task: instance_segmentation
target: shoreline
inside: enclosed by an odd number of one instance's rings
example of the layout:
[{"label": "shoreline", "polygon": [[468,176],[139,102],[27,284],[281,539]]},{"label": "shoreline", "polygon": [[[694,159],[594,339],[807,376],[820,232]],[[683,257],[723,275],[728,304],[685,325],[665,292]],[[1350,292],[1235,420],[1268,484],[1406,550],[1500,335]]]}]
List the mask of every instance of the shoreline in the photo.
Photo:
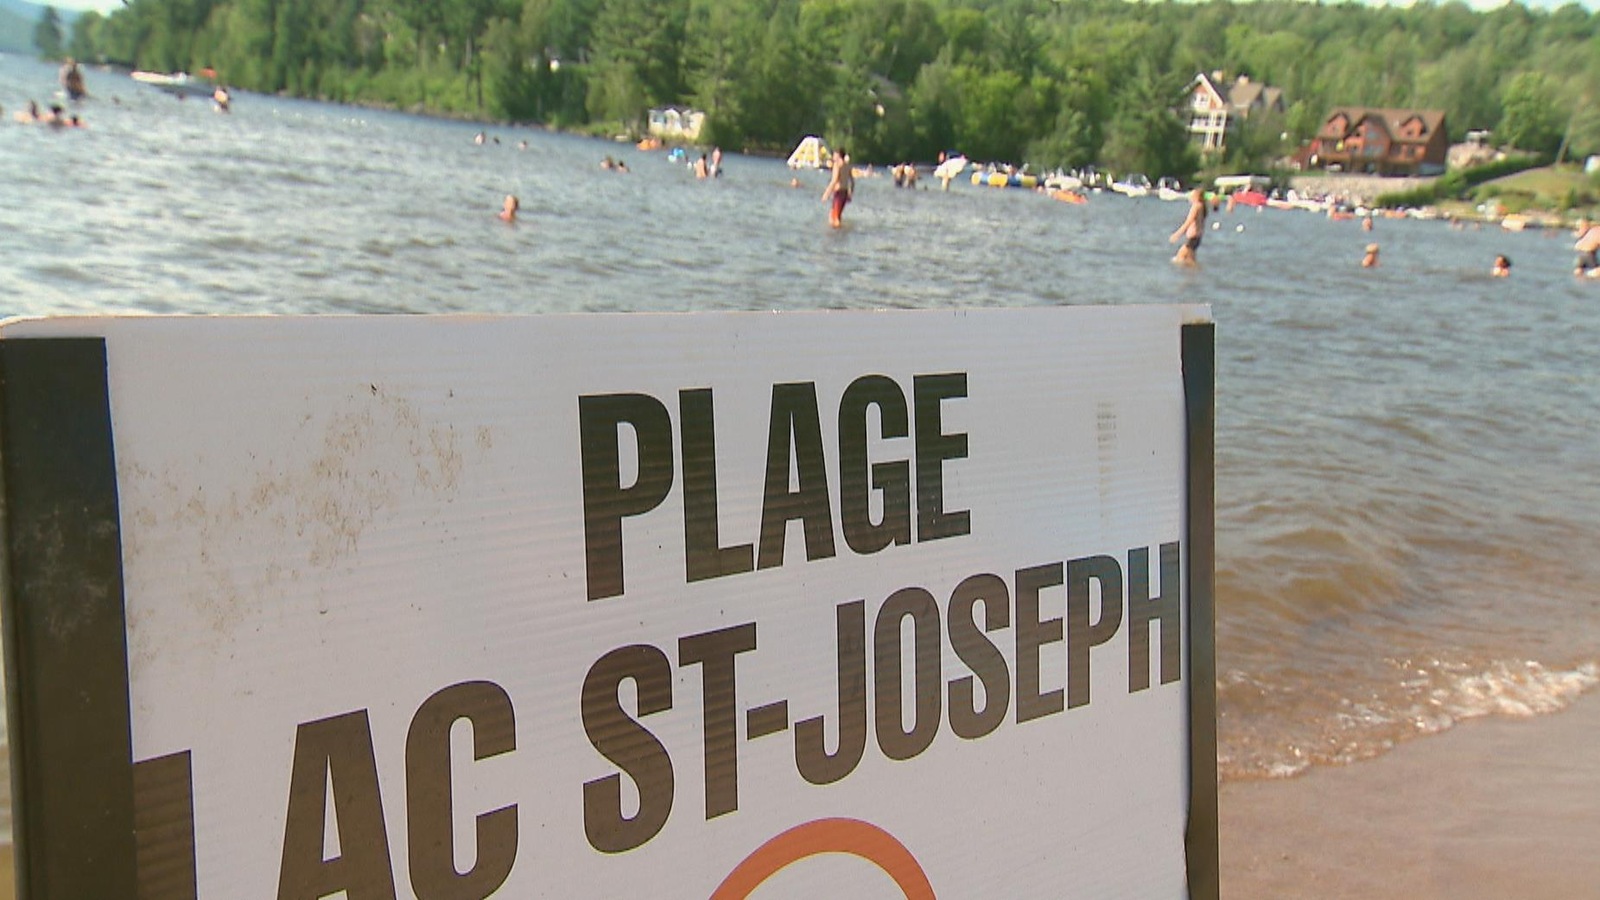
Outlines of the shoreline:
[{"label": "shoreline", "polygon": [[[1230,900],[1279,900],[1302,897],[1332,900],[1498,900],[1508,897],[1568,898],[1593,897],[1600,880],[1600,788],[1600,691],[1589,691],[1561,712],[1522,719],[1491,717],[1471,720],[1429,739],[1408,741],[1380,757],[1344,766],[1317,768],[1294,778],[1223,783],[1219,789],[1220,894]],[[13,847],[0,843],[0,900],[15,900]]]},{"label": "shoreline", "polygon": [[1471,720],[1431,739],[1408,741],[1380,757],[1340,767],[1318,768],[1291,779],[1224,783],[1219,792],[1221,895],[1236,900],[1299,897],[1428,900],[1500,900],[1505,897],[1592,898],[1600,881],[1600,755],[1594,746],[1600,733],[1600,692],[1590,691],[1561,712],[1522,719],[1497,717]]}]

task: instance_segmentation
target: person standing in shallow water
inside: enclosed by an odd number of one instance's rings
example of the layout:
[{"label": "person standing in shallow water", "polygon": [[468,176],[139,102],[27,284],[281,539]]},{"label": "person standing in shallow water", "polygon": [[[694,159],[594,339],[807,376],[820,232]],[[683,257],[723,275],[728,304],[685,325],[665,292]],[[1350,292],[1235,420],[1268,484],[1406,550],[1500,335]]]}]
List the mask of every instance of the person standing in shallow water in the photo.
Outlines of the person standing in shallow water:
[{"label": "person standing in shallow water", "polygon": [[1190,208],[1184,221],[1169,238],[1169,243],[1175,243],[1182,239],[1183,243],[1172,260],[1176,264],[1188,266],[1198,265],[1196,253],[1201,242],[1207,215],[1207,207],[1203,192],[1197,187],[1190,193]]},{"label": "person standing in shallow water", "polygon": [[842,148],[833,155],[830,180],[822,195],[824,201],[831,201],[829,223],[832,228],[842,228],[842,215],[845,207],[853,198],[854,177],[847,152]]}]

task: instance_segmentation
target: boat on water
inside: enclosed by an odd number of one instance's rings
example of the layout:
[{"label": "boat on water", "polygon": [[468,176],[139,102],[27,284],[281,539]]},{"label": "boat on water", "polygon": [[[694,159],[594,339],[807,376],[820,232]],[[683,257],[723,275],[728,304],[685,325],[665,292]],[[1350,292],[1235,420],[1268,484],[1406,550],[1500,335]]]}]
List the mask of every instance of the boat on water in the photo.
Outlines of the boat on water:
[{"label": "boat on water", "polygon": [[1074,175],[1057,172],[1046,176],[1044,180],[1044,185],[1047,190],[1058,192],[1066,192],[1079,193],[1084,186],[1083,180]]},{"label": "boat on water", "polygon": [[1132,174],[1111,183],[1111,189],[1116,193],[1135,198],[1148,196],[1152,191],[1152,186],[1148,177],[1142,174]]},{"label": "boat on water", "polygon": [[160,73],[141,71],[134,71],[130,77],[135,81],[158,89],[175,96],[183,97],[187,96],[212,97],[218,86],[214,77],[214,72],[195,75],[183,72],[175,73]]}]

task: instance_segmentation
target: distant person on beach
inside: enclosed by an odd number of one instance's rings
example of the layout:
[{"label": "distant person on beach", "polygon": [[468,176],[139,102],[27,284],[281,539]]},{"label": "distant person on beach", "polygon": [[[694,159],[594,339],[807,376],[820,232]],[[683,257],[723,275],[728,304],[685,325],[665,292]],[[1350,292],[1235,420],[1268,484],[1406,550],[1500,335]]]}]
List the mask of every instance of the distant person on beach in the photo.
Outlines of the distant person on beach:
[{"label": "distant person on beach", "polygon": [[831,202],[829,221],[831,227],[836,229],[842,227],[842,215],[845,207],[853,199],[854,175],[847,152],[842,147],[833,155],[829,182],[822,195],[822,200]]},{"label": "distant person on beach", "polygon": [[1379,244],[1375,243],[1371,243],[1365,246],[1365,253],[1361,262],[1362,268],[1371,268],[1379,266]]},{"label": "distant person on beach", "polygon": [[498,216],[501,220],[510,223],[514,223],[521,204],[515,195],[509,194],[505,196],[502,209]]},{"label": "distant person on beach", "polygon": [[1494,261],[1493,267],[1490,274],[1495,277],[1509,277],[1511,273],[1511,262],[1508,257],[1501,255],[1497,255]]},{"label": "distant person on beach", "polygon": [[1578,237],[1573,247],[1577,254],[1574,274],[1578,276],[1594,276],[1600,272],[1600,261],[1597,261],[1597,251],[1600,251],[1600,227],[1586,218],[1579,218],[1574,234]]},{"label": "distant person on beach", "polygon": [[1177,264],[1187,266],[1197,265],[1197,251],[1202,239],[1207,213],[1207,206],[1203,191],[1196,187],[1190,194],[1190,205],[1186,218],[1169,238],[1169,243],[1175,243],[1182,239],[1183,243],[1171,261]]}]

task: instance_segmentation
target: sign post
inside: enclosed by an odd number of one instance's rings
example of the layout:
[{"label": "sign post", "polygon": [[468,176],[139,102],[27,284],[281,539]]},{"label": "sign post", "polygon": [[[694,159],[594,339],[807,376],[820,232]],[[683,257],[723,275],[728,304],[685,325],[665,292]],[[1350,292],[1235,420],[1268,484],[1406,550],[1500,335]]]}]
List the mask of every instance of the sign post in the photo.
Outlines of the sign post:
[{"label": "sign post", "polygon": [[25,319],[0,326],[0,457],[4,480],[4,621],[18,878],[23,897],[521,898],[753,897],[1218,896],[1212,580],[1212,327],[1202,306],[913,312],[502,317]]}]

